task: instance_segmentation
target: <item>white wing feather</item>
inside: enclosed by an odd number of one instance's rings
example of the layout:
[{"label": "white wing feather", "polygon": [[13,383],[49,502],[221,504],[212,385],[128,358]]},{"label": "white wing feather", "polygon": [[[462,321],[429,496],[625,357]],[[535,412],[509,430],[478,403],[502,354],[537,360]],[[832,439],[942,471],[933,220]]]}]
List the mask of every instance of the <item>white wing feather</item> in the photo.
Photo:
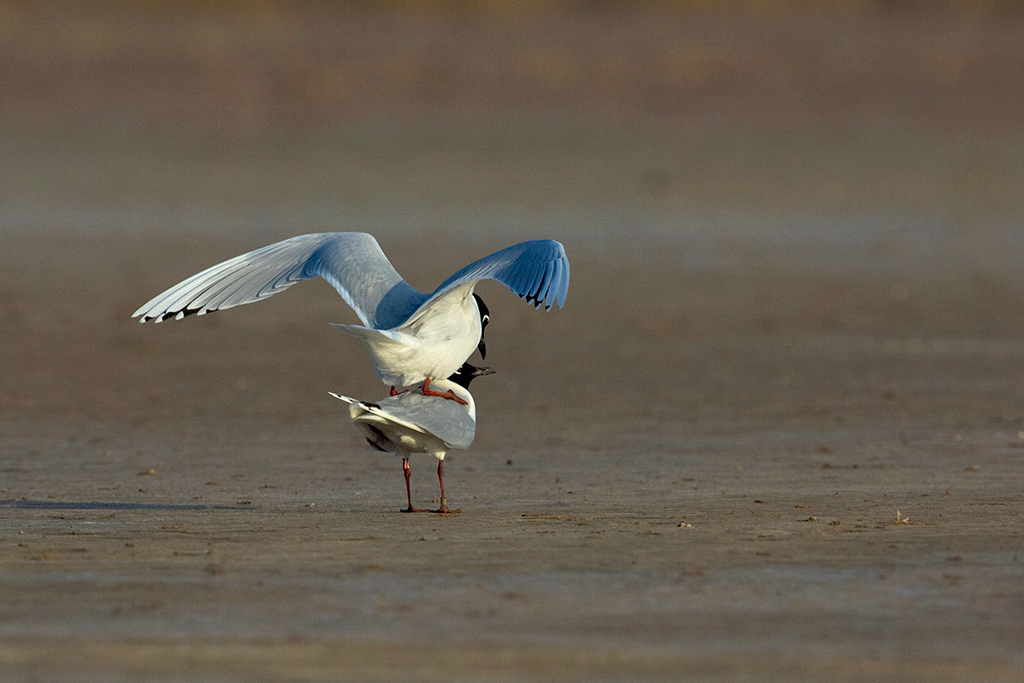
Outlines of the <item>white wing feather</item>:
[{"label": "white wing feather", "polygon": [[353,309],[365,326],[379,326],[381,316],[388,318],[404,315],[417,307],[426,296],[411,288],[394,269],[372,236],[364,233],[323,233],[297,236],[236,257],[207,269],[168,289],[138,309],[132,317],[141,317],[141,322],[206,313],[260,300],[290,287],[297,282],[319,276],[327,280]]},{"label": "white wing feather", "polygon": [[428,295],[413,289],[395,270],[373,237],[367,233],[339,232],[300,235],[233,258],[213,266],[168,289],[139,308],[131,317],[140,317],[140,322],[156,321],[221,310],[267,298],[301,281],[319,276],[328,281],[352,308],[366,327],[382,330],[396,328],[408,321],[432,301],[460,285],[490,279],[500,282],[527,301],[549,309],[554,305],[563,306],[568,292],[570,274],[568,258],[562,245],[554,240],[538,240],[519,243],[480,259],[458,271]]},{"label": "white wing feather", "polygon": [[412,390],[392,397],[388,397],[372,404],[336,394],[331,391],[332,396],[349,403],[356,403],[368,412],[412,429],[428,433],[438,438],[451,448],[458,449],[466,449],[471,445],[475,437],[476,422],[470,415],[464,406],[448,399],[425,395],[418,391]]}]

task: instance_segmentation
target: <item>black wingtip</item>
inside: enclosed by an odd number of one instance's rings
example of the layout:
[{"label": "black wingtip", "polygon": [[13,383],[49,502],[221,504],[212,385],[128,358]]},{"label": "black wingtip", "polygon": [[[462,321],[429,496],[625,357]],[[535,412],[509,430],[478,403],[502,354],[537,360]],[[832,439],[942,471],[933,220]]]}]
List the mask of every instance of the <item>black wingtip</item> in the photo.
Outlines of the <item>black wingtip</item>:
[{"label": "black wingtip", "polygon": [[157,322],[162,322],[169,319],[180,319],[199,314],[202,310],[201,306],[200,308],[187,308],[180,311],[168,312],[162,314],[158,316],[142,316],[142,322],[146,322],[150,320],[154,320]]}]

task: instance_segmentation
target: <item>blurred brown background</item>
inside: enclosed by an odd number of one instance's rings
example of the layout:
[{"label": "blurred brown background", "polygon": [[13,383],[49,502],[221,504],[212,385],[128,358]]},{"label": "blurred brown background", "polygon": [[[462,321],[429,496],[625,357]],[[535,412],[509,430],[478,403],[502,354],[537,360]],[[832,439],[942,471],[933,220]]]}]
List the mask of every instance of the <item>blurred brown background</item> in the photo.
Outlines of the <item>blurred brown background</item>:
[{"label": "blurred brown background", "polygon": [[[1024,3],[1007,0],[530,2],[0,2],[0,669],[33,680],[394,680],[664,680],[1021,680],[1024,642],[1024,477],[1024,285]],[[214,263],[297,233],[368,230],[411,284],[427,291],[468,261],[524,238],[562,240],[574,268],[566,309],[539,314],[491,282],[479,286],[491,309],[487,362],[499,372],[474,384],[479,432],[470,452],[451,456],[444,479],[458,518],[392,514],[404,494],[398,463],[369,452],[327,390],[371,399],[385,392],[358,346],[324,324],[355,319],[327,284],[305,283],[264,303],[158,326],[129,321],[132,311],[158,292]],[[432,463],[414,459],[414,502],[433,492]]]},{"label": "blurred brown background", "polygon": [[1024,113],[1024,10],[1011,1],[915,2],[546,2],[178,3],[174,2],[4,3],[0,8],[0,105],[5,206],[31,212],[39,205],[166,212],[168,222],[199,222],[188,207],[206,206],[249,224],[258,212],[375,211],[414,206],[443,221],[459,210],[619,211],[628,215],[614,229],[642,228],[648,213],[671,212],[669,233],[688,217],[736,212],[760,216],[907,216],[962,231],[1001,223],[1024,212],[1021,124]]},{"label": "blurred brown background", "polygon": [[[310,349],[292,359],[299,369],[238,370],[250,385],[265,380],[271,406],[306,394],[281,387],[289,381],[352,383],[368,392],[377,389],[371,373],[343,351],[336,366],[315,357],[339,352],[340,343],[322,321],[349,314],[328,289],[312,286],[214,320],[142,331],[120,324],[142,301],[213,262],[294,234],[335,230],[369,230],[413,285],[427,291],[463,262],[522,238],[549,237],[565,242],[575,265],[570,307],[544,320],[509,300],[499,306],[493,350],[535,358],[536,379],[509,377],[510,405],[531,404],[552,376],[597,383],[596,357],[635,381],[642,408],[678,420],[720,396],[700,379],[707,351],[693,344],[729,344],[730,335],[792,349],[792,341],[830,336],[858,349],[949,339],[972,348],[1011,343],[1024,331],[1018,268],[1024,240],[1024,16],[1017,2],[723,2],[3,3],[0,7],[0,194],[6,362],[31,373],[79,379],[112,344],[147,369],[159,356],[174,382],[215,357],[148,348],[219,325],[275,326],[274,311],[293,317]],[[26,387],[9,374],[6,393],[12,410],[132,410],[142,390],[132,373],[116,373],[118,388],[80,381],[99,395],[77,400],[56,383]],[[789,373],[776,361],[734,371],[736,378],[764,375],[737,411],[761,413]],[[852,400],[843,389],[838,400],[874,421],[890,415],[890,402]],[[590,345],[548,353],[544,330],[553,337],[585,329]],[[1004,386],[986,387],[1007,419],[1021,417]],[[812,387],[837,381],[827,366],[809,366],[797,376],[822,373]],[[614,414],[615,399],[597,392],[588,406]],[[511,331],[536,329],[536,347],[517,345]],[[165,387],[148,390],[172,413],[179,408]],[[908,391],[918,376],[896,361],[906,380],[885,389]],[[804,387],[791,400],[814,404],[822,391]],[[218,395],[207,407],[217,413],[231,403]],[[733,365],[744,355],[728,348],[719,354]],[[57,325],[71,325],[80,335],[56,334]],[[640,353],[636,336],[654,346]],[[224,344],[243,343],[225,331]]]}]

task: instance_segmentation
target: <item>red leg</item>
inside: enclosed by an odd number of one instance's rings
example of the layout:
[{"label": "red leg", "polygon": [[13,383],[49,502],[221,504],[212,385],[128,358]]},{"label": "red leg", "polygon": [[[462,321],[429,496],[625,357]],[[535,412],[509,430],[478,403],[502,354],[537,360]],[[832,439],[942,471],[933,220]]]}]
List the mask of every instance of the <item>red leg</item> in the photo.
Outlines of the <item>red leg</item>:
[{"label": "red leg", "polygon": [[443,459],[440,458],[437,471],[439,480],[441,495],[441,506],[436,510],[432,510],[433,513],[451,514],[460,513],[462,508],[453,510],[448,508],[443,484],[443,467],[444,463]]},{"label": "red leg", "polygon": [[403,458],[403,467],[407,490],[408,508],[400,511],[408,513],[417,512],[427,512],[427,510],[417,509],[412,506],[411,499],[410,474],[411,475],[408,458]]},{"label": "red leg", "polygon": [[398,392],[395,387],[396,386],[391,386],[390,391],[390,396],[394,397],[395,396],[406,393],[409,390],[405,390],[401,392]]},{"label": "red leg", "polygon": [[446,399],[455,401],[463,405],[468,405],[468,402],[455,395],[451,390],[444,392],[437,392],[429,389],[431,379],[427,378],[424,382],[421,389],[423,394],[429,396],[441,397]]}]

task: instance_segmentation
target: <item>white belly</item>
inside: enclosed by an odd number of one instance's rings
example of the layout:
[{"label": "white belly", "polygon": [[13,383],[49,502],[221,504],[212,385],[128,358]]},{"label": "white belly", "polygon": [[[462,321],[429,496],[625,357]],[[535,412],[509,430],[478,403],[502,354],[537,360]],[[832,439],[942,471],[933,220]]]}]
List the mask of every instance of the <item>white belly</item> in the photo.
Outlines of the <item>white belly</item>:
[{"label": "white belly", "polygon": [[469,357],[479,344],[482,332],[479,309],[472,295],[475,282],[453,289],[432,303],[413,319],[401,327],[390,330],[375,330],[353,326],[335,326],[360,338],[369,349],[377,374],[386,385],[410,386],[428,379],[445,379],[455,372]]}]

